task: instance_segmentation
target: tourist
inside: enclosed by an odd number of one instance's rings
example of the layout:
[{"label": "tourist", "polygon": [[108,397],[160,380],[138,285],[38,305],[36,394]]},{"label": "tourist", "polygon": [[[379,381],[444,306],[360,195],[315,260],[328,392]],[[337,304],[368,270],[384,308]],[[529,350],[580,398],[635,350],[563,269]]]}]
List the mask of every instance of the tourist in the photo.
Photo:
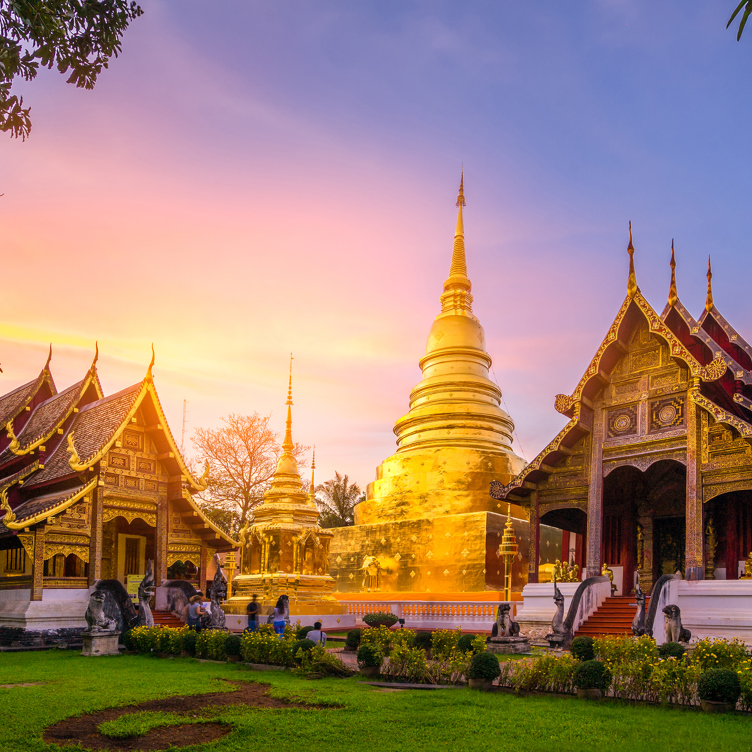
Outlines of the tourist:
[{"label": "tourist", "polygon": [[201,617],[205,615],[206,612],[202,605],[202,596],[197,594],[191,597],[189,601],[187,623],[190,629],[200,632],[202,628]]},{"label": "tourist", "polygon": [[257,594],[252,594],[252,601],[248,604],[247,609],[248,622],[247,629],[249,631],[254,632],[258,630],[258,624],[260,611],[260,607],[257,601]]},{"label": "tourist", "polygon": [[318,620],[314,625],[314,629],[308,633],[306,637],[310,640],[321,646],[326,646],[327,636],[322,630],[322,623]]},{"label": "tourist", "polygon": [[273,611],[271,620],[273,624],[274,631],[278,635],[279,639],[283,638],[286,625],[286,611],[285,607],[284,596],[279,598]]}]

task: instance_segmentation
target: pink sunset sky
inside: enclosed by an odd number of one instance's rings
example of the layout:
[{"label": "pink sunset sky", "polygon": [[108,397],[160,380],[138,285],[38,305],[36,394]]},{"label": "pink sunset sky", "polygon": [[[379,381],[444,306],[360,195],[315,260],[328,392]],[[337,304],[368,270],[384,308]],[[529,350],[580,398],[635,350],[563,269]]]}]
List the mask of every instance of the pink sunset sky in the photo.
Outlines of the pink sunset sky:
[{"label": "pink sunset sky", "polygon": [[659,312],[667,297],[671,238],[676,238],[679,297],[696,316],[703,310],[707,254],[713,253],[715,304],[747,339],[752,339],[750,169],[750,30],[738,44],[725,24],[736,3],[541,2],[537,3],[268,2],[145,2],[145,14],[126,31],[122,52],[91,91],[76,90],[54,71],[18,88],[32,107],[33,130],[28,141],[0,139],[0,222],[4,302],[0,333],[3,393],[35,377],[54,343],[52,369],[59,389],[81,378],[99,340],[99,371],[107,394],[141,380],[156,345],[155,380],[174,433],[180,437],[182,399],[189,399],[187,435],[229,413],[269,412],[282,431],[289,353],[294,352],[294,439],[317,446],[317,481],[339,471],[366,487],[379,463],[395,449],[392,425],[405,412],[450,261],[460,169],[465,169],[467,261],[478,315],[485,328],[494,370],[519,436],[516,451],[531,460],[566,421],[553,410],[554,394],[572,391],[624,299],[627,271],[627,222],[633,221],[638,284]]}]

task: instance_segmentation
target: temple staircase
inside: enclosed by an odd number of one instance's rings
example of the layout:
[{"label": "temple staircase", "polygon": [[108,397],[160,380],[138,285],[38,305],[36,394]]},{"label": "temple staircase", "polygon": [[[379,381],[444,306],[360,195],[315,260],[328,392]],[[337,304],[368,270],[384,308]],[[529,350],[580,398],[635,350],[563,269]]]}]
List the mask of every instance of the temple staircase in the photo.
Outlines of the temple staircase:
[{"label": "temple staircase", "polygon": [[152,615],[156,626],[164,626],[178,628],[184,626],[183,622],[170,611],[163,611],[153,610]]},{"label": "temple staircase", "polygon": [[[637,610],[637,605],[634,596],[612,596],[605,599],[601,605],[580,627],[576,632],[576,636],[588,635],[594,637],[604,635],[617,635],[632,634],[631,625]],[[649,608],[649,597],[646,597],[646,615]]]}]

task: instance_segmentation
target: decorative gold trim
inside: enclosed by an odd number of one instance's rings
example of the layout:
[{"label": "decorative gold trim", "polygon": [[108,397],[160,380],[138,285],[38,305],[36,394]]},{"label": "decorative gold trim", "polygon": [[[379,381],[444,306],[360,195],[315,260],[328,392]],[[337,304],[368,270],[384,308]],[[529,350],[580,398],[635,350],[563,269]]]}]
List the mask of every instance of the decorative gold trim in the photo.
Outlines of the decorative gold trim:
[{"label": "decorative gold trim", "polygon": [[13,521],[7,521],[7,515],[2,521],[5,526],[12,530],[18,530],[38,523],[65,510],[82,498],[96,487],[98,480],[97,476],[81,489],[62,501],[56,506],[31,517]]},{"label": "decorative gold trim", "polygon": [[689,389],[689,398],[696,404],[704,409],[713,416],[717,422],[726,424],[736,429],[744,438],[752,437],[752,425],[741,419],[729,413],[705,397],[700,393],[698,388]]},{"label": "decorative gold trim", "polygon": [[45,543],[44,554],[44,560],[47,560],[59,554],[66,556],[72,554],[76,556],[86,563],[89,563],[89,547],[84,545],[56,543]]},{"label": "decorative gold trim", "polygon": [[175,562],[180,561],[184,562],[189,561],[198,569],[200,569],[201,561],[200,551],[197,555],[195,552],[168,552],[167,557],[167,567],[171,567]]},{"label": "decorative gold trim", "polygon": [[30,560],[33,561],[34,556],[35,538],[35,533],[18,533],[17,537]]},{"label": "decorative gold trim", "polygon": [[138,509],[128,510],[110,507],[104,509],[102,518],[103,524],[118,517],[122,517],[130,523],[135,519],[139,518],[146,522],[150,527],[156,527],[157,524],[156,513],[153,513]]}]

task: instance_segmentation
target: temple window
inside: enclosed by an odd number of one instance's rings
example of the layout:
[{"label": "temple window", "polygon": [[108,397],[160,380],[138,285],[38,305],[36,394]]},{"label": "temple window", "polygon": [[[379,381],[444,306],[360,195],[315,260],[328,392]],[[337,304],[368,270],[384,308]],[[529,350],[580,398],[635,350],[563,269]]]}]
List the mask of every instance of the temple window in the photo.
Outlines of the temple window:
[{"label": "temple window", "polygon": [[6,551],[6,558],[5,569],[6,573],[22,573],[25,571],[26,561],[26,551],[22,548],[17,548],[15,549],[10,549]]}]

